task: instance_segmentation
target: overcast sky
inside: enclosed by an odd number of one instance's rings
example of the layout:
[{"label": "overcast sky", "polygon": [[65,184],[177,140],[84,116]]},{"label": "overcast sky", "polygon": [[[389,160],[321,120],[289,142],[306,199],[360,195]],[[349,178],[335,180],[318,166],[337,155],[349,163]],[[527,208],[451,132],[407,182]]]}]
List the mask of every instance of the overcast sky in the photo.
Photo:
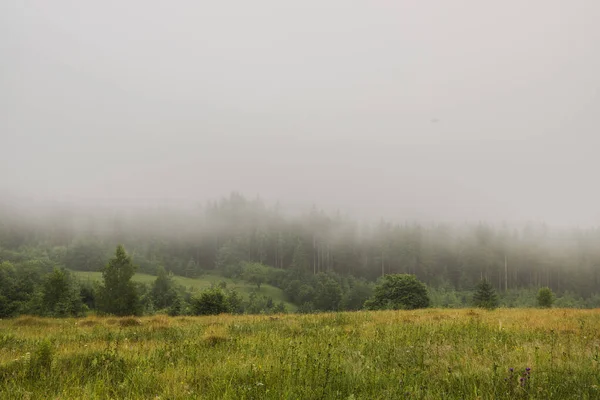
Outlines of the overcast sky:
[{"label": "overcast sky", "polygon": [[551,224],[600,224],[600,1],[590,0],[314,1],[125,1],[5,0],[0,3],[0,191],[31,198],[65,201],[150,202],[206,200],[236,191],[293,206],[316,204],[362,216],[413,219],[516,221],[543,220]]}]

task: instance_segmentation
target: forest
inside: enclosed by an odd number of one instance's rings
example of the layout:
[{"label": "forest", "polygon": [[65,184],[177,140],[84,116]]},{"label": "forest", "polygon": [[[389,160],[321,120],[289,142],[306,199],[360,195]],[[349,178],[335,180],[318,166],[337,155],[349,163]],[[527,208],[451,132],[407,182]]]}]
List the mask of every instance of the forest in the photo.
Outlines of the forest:
[{"label": "forest", "polygon": [[535,295],[540,288],[547,287],[557,296],[555,306],[585,308],[600,307],[600,230],[596,228],[552,228],[542,223],[512,225],[393,222],[382,219],[376,222],[361,222],[339,212],[327,213],[314,206],[305,213],[285,213],[279,205],[268,205],[259,198],[249,199],[238,193],[226,197],[191,210],[159,207],[126,211],[80,209],[54,206],[38,212],[13,204],[4,203],[0,211],[0,312],[4,317],[25,314],[60,316],[81,314],[96,309],[101,301],[102,286],[97,282],[79,282],[74,271],[104,271],[121,243],[132,261],[132,271],[158,276],[152,284],[132,283],[137,300],[134,314],[147,314],[166,309],[173,313],[202,313],[200,305],[193,303],[206,293],[196,293],[173,283],[173,276],[201,279],[207,276],[219,276],[256,285],[256,292],[245,298],[223,283],[212,288],[212,294],[231,300],[224,312],[256,313],[286,311],[285,305],[261,293],[261,284],[282,289],[286,300],[301,312],[349,310],[360,310],[372,295],[377,281],[388,274],[411,274],[427,286],[432,306],[457,308],[471,306],[474,287],[484,279],[498,293],[501,307],[535,307]]}]

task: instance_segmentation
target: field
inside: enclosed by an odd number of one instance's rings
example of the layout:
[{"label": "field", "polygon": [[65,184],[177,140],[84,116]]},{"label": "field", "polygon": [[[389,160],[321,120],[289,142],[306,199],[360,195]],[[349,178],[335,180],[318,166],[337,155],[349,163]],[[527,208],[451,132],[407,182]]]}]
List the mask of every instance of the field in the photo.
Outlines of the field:
[{"label": "field", "polygon": [[[217,275],[210,275],[206,274],[199,278],[188,278],[180,276],[173,276],[173,281],[177,284],[182,286],[192,291],[204,290],[215,284],[222,282],[227,283],[227,288],[237,290],[245,299],[253,291],[257,291],[257,294],[271,297],[275,303],[283,302],[289,312],[293,312],[297,310],[297,306],[291,303],[286,301],[285,296],[282,290],[271,285],[266,284],[262,284],[258,291],[256,285],[240,280],[234,280]],[[80,271],[70,271],[81,281],[102,281],[102,276],[101,272]],[[157,276],[141,273],[136,273],[131,280],[151,285],[155,280]]]},{"label": "field", "polygon": [[600,399],[600,310],[446,310],[428,309],[416,311],[394,311],[301,315],[249,316],[109,318],[51,319],[28,317],[0,321],[0,399],[126,398],[155,399],[463,399]]}]

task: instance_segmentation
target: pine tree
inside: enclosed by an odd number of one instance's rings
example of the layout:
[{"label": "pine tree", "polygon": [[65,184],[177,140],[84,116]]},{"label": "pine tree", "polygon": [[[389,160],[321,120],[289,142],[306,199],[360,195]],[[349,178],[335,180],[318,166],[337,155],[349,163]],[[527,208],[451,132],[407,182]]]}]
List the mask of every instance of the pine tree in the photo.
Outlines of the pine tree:
[{"label": "pine tree", "polygon": [[99,311],[120,316],[129,315],[136,315],[141,313],[139,298],[135,285],[131,280],[136,270],[131,258],[126,252],[122,245],[118,245],[116,249],[115,255],[108,263],[102,272],[103,278],[103,284],[99,290]]},{"label": "pine tree", "polygon": [[157,277],[151,289],[151,295],[153,303],[158,309],[163,309],[170,306],[176,296],[172,275],[167,272],[164,267],[160,266],[157,273]]},{"label": "pine tree", "polygon": [[47,275],[42,286],[42,310],[45,315],[57,317],[74,316],[80,316],[83,312],[84,308],[79,289],[73,281],[69,271],[63,268],[55,268],[52,273]]},{"label": "pine tree", "polygon": [[477,286],[476,291],[473,297],[473,304],[477,307],[489,309],[494,309],[498,307],[498,298],[494,288],[485,278]]}]

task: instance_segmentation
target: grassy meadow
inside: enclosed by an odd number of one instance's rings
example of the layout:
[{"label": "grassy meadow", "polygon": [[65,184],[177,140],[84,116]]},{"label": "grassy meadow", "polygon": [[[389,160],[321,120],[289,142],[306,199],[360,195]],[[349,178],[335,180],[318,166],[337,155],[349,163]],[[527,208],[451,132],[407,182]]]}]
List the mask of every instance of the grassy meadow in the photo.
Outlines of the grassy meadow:
[{"label": "grassy meadow", "polygon": [[0,321],[0,399],[108,399],[396,399],[600,399],[600,310],[574,310],[502,309],[493,311],[427,309],[416,311],[391,311],[304,315],[181,317],[154,316],[139,318],[118,318],[50,319],[26,317]]}]

